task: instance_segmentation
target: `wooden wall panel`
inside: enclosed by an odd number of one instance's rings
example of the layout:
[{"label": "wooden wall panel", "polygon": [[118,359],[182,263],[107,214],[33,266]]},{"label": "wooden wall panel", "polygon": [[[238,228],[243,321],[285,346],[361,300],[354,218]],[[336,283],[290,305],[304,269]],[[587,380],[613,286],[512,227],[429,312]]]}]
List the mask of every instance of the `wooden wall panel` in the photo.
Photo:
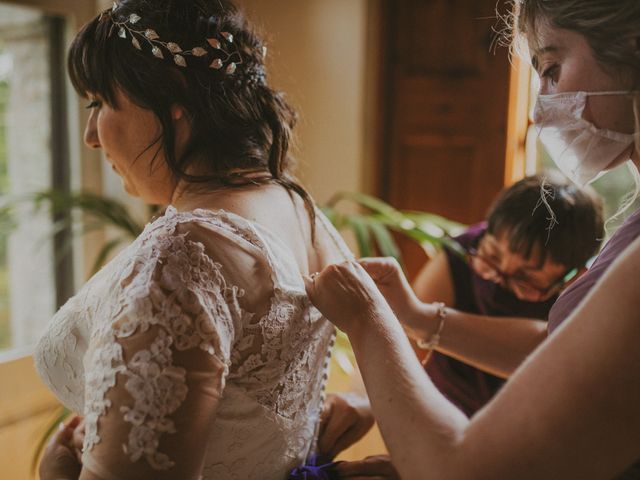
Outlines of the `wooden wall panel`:
[{"label": "wooden wall panel", "polygon": [[471,2],[464,0],[408,0],[404,6],[399,6],[400,21],[403,26],[398,31],[400,61],[405,65],[407,72],[451,75],[453,73],[463,76],[480,72],[487,67],[486,56],[479,51],[478,45],[486,45],[490,40],[490,33],[478,19],[486,12],[481,1]]},{"label": "wooden wall panel", "polygon": [[389,43],[386,61],[387,67],[383,134],[387,140],[379,184],[383,196],[398,208],[417,208],[434,212],[468,224],[480,220],[496,193],[504,186],[506,133],[510,71],[506,49],[490,50],[496,5],[494,0],[398,0],[387,2],[386,9],[389,25],[384,38]]},{"label": "wooden wall panel", "polygon": [[[453,146],[449,144],[425,144],[421,145],[403,145],[399,169],[403,171],[408,171],[412,174],[403,178],[396,177],[396,201],[402,204],[404,208],[412,210],[428,210],[442,199],[448,197],[453,187],[459,201],[449,206],[449,215],[458,218],[464,217],[467,213],[468,208],[477,194],[473,179],[477,162],[477,151],[473,145],[465,145]],[[467,172],[461,177],[460,172]]]},{"label": "wooden wall panel", "polygon": [[[511,71],[506,48],[492,49],[493,29],[496,24],[496,0],[388,0],[382,5],[387,22],[381,34],[381,53],[386,68],[383,80],[379,133],[383,141],[378,183],[380,195],[398,208],[428,211],[468,224],[482,220],[495,195],[504,187],[507,138],[507,120]],[[425,258],[418,249],[404,242],[407,271],[414,274]]]}]

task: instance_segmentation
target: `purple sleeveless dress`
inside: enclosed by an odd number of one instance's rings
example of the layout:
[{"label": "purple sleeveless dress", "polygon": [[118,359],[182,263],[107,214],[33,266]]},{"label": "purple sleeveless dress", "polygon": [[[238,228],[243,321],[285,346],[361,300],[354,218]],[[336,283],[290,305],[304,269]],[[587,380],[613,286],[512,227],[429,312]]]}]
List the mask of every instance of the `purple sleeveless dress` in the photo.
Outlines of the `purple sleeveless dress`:
[{"label": "purple sleeveless dress", "polygon": [[[467,262],[450,250],[445,248],[454,290],[454,308],[467,313],[494,316],[522,317],[546,320],[550,309],[557,297],[551,298],[543,302],[529,302],[518,299],[514,294],[498,285],[479,276],[468,266]],[[436,387],[451,401],[467,415],[471,416],[491,399],[504,383],[502,379],[479,370],[469,365],[434,351],[426,367],[426,370]],[[486,229],[486,222],[469,228],[455,239],[465,248],[476,247]]]},{"label": "purple sleeveless dress", "polygon": [[569,287],[562,292],[549,314],[548,328],[551,334],[569,316],[622,251],[634,241],[640,234],[640,208],[630,216],[606,244],[589,270]]},{"label": "purple sleeveless dress", "polygon": [[[587,273],[586,273],[562,293],[550,311],[548,327],[550,334],[564,322],[596,283],[606,271],[614,260],[640,235],[640,208],[630,216],[606,244]],[[616,480],[640,480],[640,460],[623,474]]]}]

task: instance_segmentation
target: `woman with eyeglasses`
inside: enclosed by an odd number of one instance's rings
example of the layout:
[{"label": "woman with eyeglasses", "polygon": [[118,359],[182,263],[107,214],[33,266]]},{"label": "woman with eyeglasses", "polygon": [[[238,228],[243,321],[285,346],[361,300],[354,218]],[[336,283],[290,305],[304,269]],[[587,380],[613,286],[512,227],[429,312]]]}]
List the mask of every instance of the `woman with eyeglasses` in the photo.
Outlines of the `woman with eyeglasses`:
[{"label": "woman with eyeglasses", "polygon": [[[409,331],[420,346],[430,339],[439,327],[438,306],[429,302],[441,302],[446,306],[447,324],[426,364],[426,370],[437,387],[466,414],[471,416],[492,398],[508,377],[546,336],[548,313],[562,289],[585,269],[586,262],[597,252],[604,234],[601,201],[593,189],[577,187],[561,175],[546,173],[523,179],[501,192],[489,211],[486,222],[471,227],[455,239],[461,248],[457,253],[448,247],[424,267],[413,284],[421,315],[407,315]],[[403,315],[404,293],[389,284],[389,289],[383,291],[392,308]],[[395,268],[388,264],[375,265],[376,259],[368,263],[370,269]],[[541,203],[541,191],[545,197],[547,205]]]}]

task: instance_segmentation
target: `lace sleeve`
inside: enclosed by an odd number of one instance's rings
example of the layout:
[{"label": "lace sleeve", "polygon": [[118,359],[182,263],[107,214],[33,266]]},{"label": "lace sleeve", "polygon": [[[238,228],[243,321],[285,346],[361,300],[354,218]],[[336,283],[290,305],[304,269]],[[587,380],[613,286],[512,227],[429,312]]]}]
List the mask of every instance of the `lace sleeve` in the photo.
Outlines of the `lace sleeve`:
[{"label": "lace sleeve", "polygon": [[242,292],[226,283],[222,267],[207,254],[202,243],[190,240],[187,234],[176,233],[150,245],[135,259],[121,284],[110,320],[92,336],[85,362],[85,410],[86,432],[82,467],[104,479],[195,479],[199,477],[208,434],[228,371],[231,346],[242,312],[237,301]]}]

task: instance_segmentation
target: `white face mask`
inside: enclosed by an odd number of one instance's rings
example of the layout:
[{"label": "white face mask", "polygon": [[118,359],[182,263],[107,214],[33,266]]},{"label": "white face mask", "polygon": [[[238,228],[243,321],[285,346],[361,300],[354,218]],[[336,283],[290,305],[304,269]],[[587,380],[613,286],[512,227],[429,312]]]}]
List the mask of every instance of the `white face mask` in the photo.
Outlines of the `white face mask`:
[{"label": "white face mask", "polygon": [[625,160],[629,158],[619,159],[624,154],[631,155],[635,134],[626,134],[598,128],[583,118],[588,96],[605,95],[630,95],[630,91],[610,91],[608,92],[569,92],[538,96],[534,114],[534,121],[538,127],[540,140],[555,163],[564,174],[577,184],[583,186],[590,183],[602,175],[609,166],[617,160]]}]

